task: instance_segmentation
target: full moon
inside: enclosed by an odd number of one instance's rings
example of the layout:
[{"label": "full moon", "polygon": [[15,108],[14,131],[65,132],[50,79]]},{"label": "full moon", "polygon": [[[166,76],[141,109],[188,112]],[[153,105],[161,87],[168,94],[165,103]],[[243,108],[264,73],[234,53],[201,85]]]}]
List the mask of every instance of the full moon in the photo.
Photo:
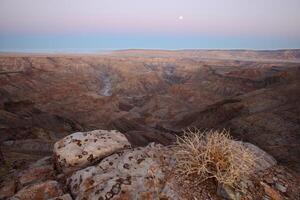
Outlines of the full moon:
[{"label": "full moon", "polygon": [[183,20],[183,16],[179,16],[178,18],[179,20]]}]

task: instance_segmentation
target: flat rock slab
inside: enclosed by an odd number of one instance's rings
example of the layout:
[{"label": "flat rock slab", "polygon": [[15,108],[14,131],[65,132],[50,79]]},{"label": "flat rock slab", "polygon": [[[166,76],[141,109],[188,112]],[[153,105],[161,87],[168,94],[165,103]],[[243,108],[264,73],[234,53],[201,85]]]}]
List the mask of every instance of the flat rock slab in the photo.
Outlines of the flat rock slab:
[{"label": "flat rock slab", "polygon": [[45,182],[39,183],[25,187],[16,193],[10,200],[38,200],[46,200],[59,196],[63,194],[63,192],[58,182],[51,180]]},{"label": "flat rock slab", "polygon": [[108,156],[118,151],[131,146],[127,139],[123,134],[119,132],[114,130],[110,131],[106,130],[94,130],[96,131],[84,132],[78,132],[70,135],[55,143],[54,148],[54,161],[58,170],[64,173],[68,173],[91,165],[95,163],[103,158]]},{"label": "flat rock slab", "polygon": [[47,180],[51,180],[55,178],[54,173],[55,175],[55,171],[54,171],[51,157],[46,157],[44,158],[39,160],[35,163],[31,164],[28,168],[19,172],[17,178],[19,186],[22,187],[26,186],[33,183]]}]

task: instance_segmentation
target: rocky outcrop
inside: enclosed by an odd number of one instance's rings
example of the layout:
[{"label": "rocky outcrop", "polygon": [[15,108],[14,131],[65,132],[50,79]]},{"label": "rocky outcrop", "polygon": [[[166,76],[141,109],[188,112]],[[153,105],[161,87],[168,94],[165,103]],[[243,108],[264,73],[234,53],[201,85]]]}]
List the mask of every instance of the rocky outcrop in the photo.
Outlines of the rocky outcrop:
[{"label": "rocky outcrop", "polygon": [[[175,173],[176,162],[174,158],[173,147],[152,143],[144,147],[140,147],[132,148],[128,146],[128,142],[124,135],[116,131],[112,131],[96,130],[97,131],[75,133],[55,143],[54,160],[50,157],[46,157],[32,164],[25,169],[16,173],[9,179],[1,184],[0,190],[2,199],[10,198],[12,200],[20,199],[29,200],[52,199],[50,200],[93,199],[132,200],[146,199],[145,200],[159,199],[178,200],[187,200],[193,197],[202,198],[209,198],[213,200],[218,200],[217,194],[228,199],[240,199],[244,194],[226,186],[212,187],[210,183],[195,183],[190,180],[184,180]],[[244,146],[258,156],[255,175],[263,173],[276,165],[276,161],[269,155],[259,148],[249,143],[243,143]],[[261,188],[258,192],[265,191],[265,195],[269,195],[271,190],[267,185],[260,184],[261,180],[256,183],[252,180],[245,179],[240,183],[251,189],[255,192],[255,184]],[[274,183],[276,192],[286,194],[287,190],[287,183],[282,181]],[[78,152],[87,151],[88,153],[80,164],[74,165],[78,160]],[[91,154],[95,156],[96,160],[90,161],[87,159]],[[60,158],[66,158],[66,162],[61,162]]]},{"label": "rocky outcrop", "polygon": [[[66,186],[71,193],[72,197],[76,199],[188,199],[184,193],[180,190],[174,170],[176,164],[172,150],[170,147],[152,143],[145,147],[141,147],[125,149],[103,157],[92,165],[76,171],[69,175],[65,172],[67,176]],[[277,164],[273,157],[269,155],[259,148],[249,143],[242,144],[257,156],[255,173],[263,171]],[[218,187],[219,194],[229,199],[239,198],[243,195],[225,187]],[[72,155],[72,148],[65,148],[65,154]],[[102,139],[101,143],[109,145],[112,141],[105,141]],[[85,148],[95,145],[92,143],[86,143]],[[97,136],[89,135],[92,142]],[[203,193],[209,192],[204,189]]]},{"label": "rocky outcrop", "polygon": [[78,132],[70,135],[55,143],[54,148],[54,156],[57,169],[65,173],[74,171],[93,164],[101,159],[110,155],[115,152],[125,148],[129,147],[130,145],[127,139],[124,135],[117,131],[95,130],[96,131],[84,132]]}]

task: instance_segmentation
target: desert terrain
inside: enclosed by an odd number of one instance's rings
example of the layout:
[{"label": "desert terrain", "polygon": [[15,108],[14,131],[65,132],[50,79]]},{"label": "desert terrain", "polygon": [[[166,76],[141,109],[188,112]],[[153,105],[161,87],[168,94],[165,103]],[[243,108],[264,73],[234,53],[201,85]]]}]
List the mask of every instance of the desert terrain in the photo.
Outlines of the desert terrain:
[{"label": "desert terrain", "polygon": [[6,163],[1,169],[1,176],[5,176],[9,171],[19,169],[39,159],[52,154],[53,144],[61,138],[78,131],[107,130],[116,130],[124,134],[133,147],[145,146],[151,142],[167,145],[175,141],[176,135],[181,135],[183,130],[187,128],[229,130],[235,139],[254,144],[275,158],[281,166],[285,167],[300,175],[300,50],[257,51],[243,50],[224,51],[220,50],[190,50],[174,51],[152,50],[123,50],[99,54],[1,54],[0,59],[0,144],[2,156]]}]

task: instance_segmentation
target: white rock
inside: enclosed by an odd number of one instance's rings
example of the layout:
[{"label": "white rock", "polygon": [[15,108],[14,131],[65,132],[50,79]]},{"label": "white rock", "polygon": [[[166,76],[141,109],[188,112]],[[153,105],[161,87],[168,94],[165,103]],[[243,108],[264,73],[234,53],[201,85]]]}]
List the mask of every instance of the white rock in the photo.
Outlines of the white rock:
[{"label": "white rock", "polygon": [[279,191],[284,193],[287,192],[287,187],[286,187],[280,183],[276,183],[275,186],[278,191],[279,189]]},{"label": "white rock", "polygon": [[[145,199],[159,199],[162,191],[165,187],[167,175],[174,166],[174,162],[172,160],[172,154],[168,151],[166,147],[151,144],[146,147],[127,150],[112,155],[104,159],[97,165],[86,168],[76,172],[68,179],[68,186],[73,196],[77,199],[130,199],[134,200]],[[166,196],[176,196],[175,192],[170,188],[165,188],[163,195]],[[181,199],[183,198],[177,197],[176,199]]]},{"label": "white rock", "polygon": [[66,137],[55,143],[54,148],[54,161],[58,170],[64,173],[68,173],[91,165],[105,157],[106,157],[120,150],[130,146],[130,144],[127,139],[123,134],[119,132],[114,130],[110,131],[104,130],[94,130],[96,131],[84,132],[78,132],[70,135]]}]

